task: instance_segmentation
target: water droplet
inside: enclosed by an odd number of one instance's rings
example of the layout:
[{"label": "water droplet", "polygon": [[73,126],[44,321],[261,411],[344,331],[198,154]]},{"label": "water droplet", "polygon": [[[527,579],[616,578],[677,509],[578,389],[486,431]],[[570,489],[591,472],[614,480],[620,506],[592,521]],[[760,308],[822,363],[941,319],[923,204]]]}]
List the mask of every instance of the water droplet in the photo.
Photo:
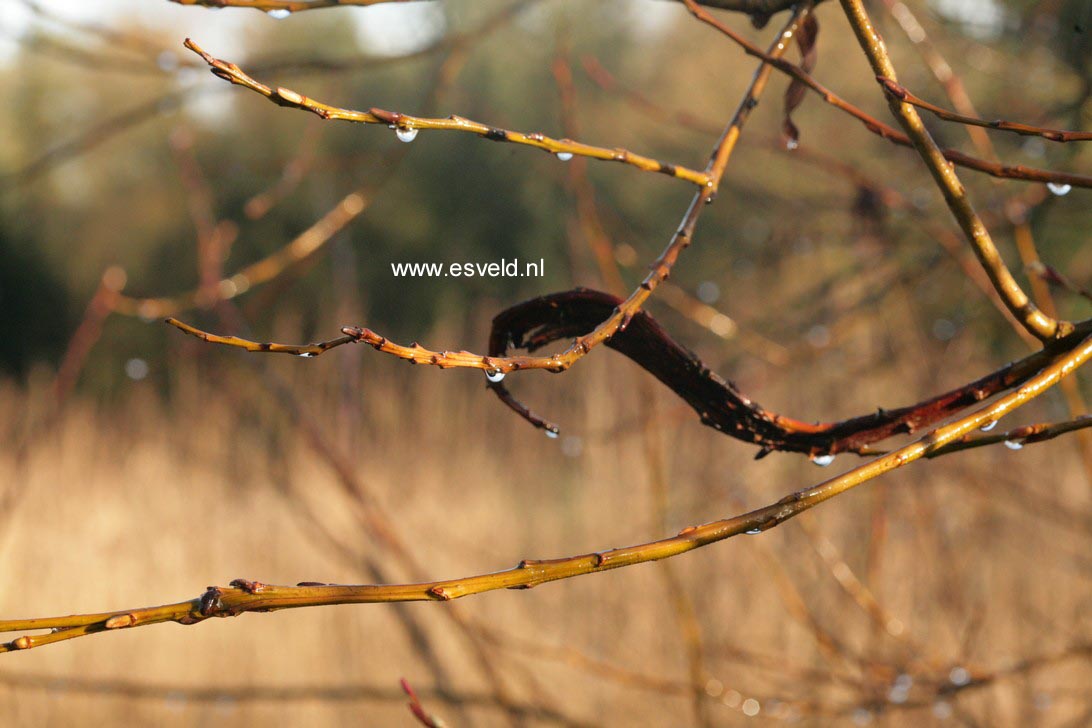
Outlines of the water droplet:
[{"label": "water droplet", "polygon": [[551,439],[556,439],[559,437],[559,433],[557,429],[546,429],[546,436]]},{"label": "water droplet", "polygon": [[811,456],[810,459],[813,464],[822,467],[830,466],[835,460],[835,454],[827,454]]},{"label": "water droplet", "polygon": [[124,366],[125,373],[132,381],[139,381],[145,379],[149,373],[150,369],[148,364],[145,360],[138,358],[128,359]]},{"label": "water droplet", "polygon": [[890,702],[896,704],[901,704],[907,701],[909,693],[909,689],[896,684],[889,689],[887,696]]},{"label": "water droplet", "polygon": [[505,372],[498,370],[486,370],[485,375],[488,381],[493,383],[497,383],[502,381],[505,377]]},{"label": "water droplet", "polygon": [[745,531],[746,536],[747,535],[757,535],[762,533],[762,529],[758,528],[755,528]]},{"label": "water droplet", "polygon": [[704,281],[697,286],[696,293],[697,297],[704,303],[709,304],[714,304],[720,297],[721,293],[718,285],[711,281]]},{"label": "water droplet", "polygon": [[829,329],[825,326],[821,324],[816,324],[809,329],[805,334],[805,339],[813,348],[820,349],[827,347],[831,342],[831,334]]},{"label": "water droplet", "polygon": [[156,61],[158,67],[165,72],[172,72],[178,69],[179,61],[177,54],[170,51],[163,51],[157,56]]},{"label": "water droplet", "polygon": [[1011,440],[1006,440],[1004,443],[1005,446],[1011,450],[1020,450],[1025,446],[1022,442]]},{"label": "water droplet", "polygon": [[1065,196],[1071,191],[1072,187],[1070,184],[1052,182],[1047,184],[1047,186],[1051,193],[1057,196]]},{"label": "water droplet", "polygon": [[569,152],[557,152],[556,157],[561,161],[568,161],[573,158],[573,154]]},{"label": "water droplet", "polygon": [[583,453],[583,443],[581,437],[570,436],[563,439],[561,443],[561,450],[564,455],[571,458],[577,458]]},{"label": "water droplet", "polygon": [[291,15],[291,10],[282,8],[280,9],[272,9],[267,12],[268,16],[274,19],[285,19]]},{"label": "water droplet", "polygon": [[414,128],[396,127],[396,135],[399,140],[406,143],[412,142],[418,134],[419,130]]},{"label": "water droplet", "polygon": [[799,141],[796,139],[790,138],[786,140],[785,146],[787,150],[791,151],[796,150],[799,146]]},{"label": "water droplet", "polygon": [[941,318],[935,321],[932,327],[933,336],[940,341],[948,341],[952,339],[958,331],[957,325],[949,319]]},{"label": "water droplet", "polygon": [[310,352],[300,352],[295,355],[300,357],[307,358],[314,358],[317,354]]},{"label": "water droplet", "polygon": [[871,712],[869,710],[862,708],[858,708],[853,711],[852,716],[853,723],[858,726],[865,726],[872,722],[873,717]]},{"label": "water droplet", "polygon": [[979,428],[981,432],[988,432],[994,429],[997,425],[998,421],[994,420],[983,425]]},{"label": "water droplet", "polygon": [[952,684],[958,686],[964,686],[970,683],[971,679],[971,676],[969,672],[965,667],[957,666],[952,668],[949,674],[949,679]]}]

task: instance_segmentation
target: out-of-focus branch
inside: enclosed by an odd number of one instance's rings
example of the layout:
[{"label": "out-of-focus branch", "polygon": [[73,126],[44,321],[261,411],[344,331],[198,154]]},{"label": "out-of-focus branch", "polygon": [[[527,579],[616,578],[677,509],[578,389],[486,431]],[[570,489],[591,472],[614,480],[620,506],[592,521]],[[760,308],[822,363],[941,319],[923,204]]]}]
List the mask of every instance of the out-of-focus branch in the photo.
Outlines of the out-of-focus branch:
[{"label": "out-of-focus branch", "polygon": [[[327,213],[289,243],[264,258],[217,282],[214,290],[219,300],[230,300],[258,285],[276,278],[289,268],[308,259],[321,249],[333,236],[366,210],[371,203],[378,188],[397,165],[384,165],[380,180],[373,179],[347,195]],[[151,320],[174,314],[193,307],[202,301],[202,287],[173,297],[139,298],[119,296],[115,303],[115,310],[121,314]]]},{"label": "out-of-focus branch", "polygon": [[402,689],[409,699],[408,707],[416,719],[420,723],[428,728],[446,728],[447,724],[443,720],[426,710],[422,704],[418,696],[406,679],[403,678],[400,683]]},{"label": "out-of-focus branch", "polygon": [[367,111],[359,111],[331,106],[282,87],[273,88],[257,81],[241,70],[237,65],[213,57],[190,39],[186,39],[185,45],[204,59],[218,77],[256,92],[278,105],[308,111],[326,120],[342,120],[360,123],[386,125],[393,129],[402,141],[411,142],[421,130],[439,130],[456,131],[474,134],[492,141],[507,142],[534,147],[555,155],[565,161],[576,155],[626,164],[644,171],[662,173],[702,187],[708,186],[712,179],[709,170],[700,171],[642,156],[621,148],[605,148],[566,139],[555,139],[537,132],[527,133],[503,129],[454,115],[444,118],[426,118],[374,108]]},{"label": "out-of-focus branch", "polygon": [[59,617],[0,620],[0,632],[50,631],[42,634],[25,634],[0,646],[0,652],[23,650],[108,631],[169,622],[194,625],[213,617],[237,616],[243,613],[339,604],[417,601],[446,601],[498,589],[529,588],[552,581],[668,558],[741,534],[759,534],[857,486],[921,458],[1006,415],[1040,395],[1092,358],[1092,335],[1056,357],[1042,371],[1017,390],[952,423],[932,430],[919,440],[812,487],[797,491],[768,506],[730,518],[684,529],[678,535],[653,542],[554,560],[525,560],[510,570],[457,579],[410,584],[374,585],[309,585],[293,587],[275,586],[242,579],[235,580],[227,587],[212,586],[195,599],[160,606]]},{"label": "out-of-focus branch", "polygon": [[[1044,314],[1028,297],[1007,268],[986,227],[975,210],[959,178],[930,134],[913,106],[890,95],[888,99],[889,107],[912,141],[944,196],[945,200],[995,287],[1009,309],[1021,322],[1030,333],[1045,341],[1067,335],[1073,328],[1069,322],[1058,321]],[[860,0],[841,0],[844,11],[877,77],[897,81],[897,74],[882,42]]]}]

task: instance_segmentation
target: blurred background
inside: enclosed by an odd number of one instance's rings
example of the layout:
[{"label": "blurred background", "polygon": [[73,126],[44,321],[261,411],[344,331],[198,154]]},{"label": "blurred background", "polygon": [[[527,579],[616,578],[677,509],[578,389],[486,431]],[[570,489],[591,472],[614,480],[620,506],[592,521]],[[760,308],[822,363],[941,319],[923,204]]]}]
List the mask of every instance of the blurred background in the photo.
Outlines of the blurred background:
[{"label": "blurred background", "polygon": [[[5,619],[172,603],[239,576],[270,583],[407,581],[456,577],[650,540],[770,502],[860,462],[844,454],[825,470],[789,453],[754,461],[755,448],[706,429],[684,403],[617,353],[599,349],[561,377],[534,371],[507,379],[515,393],[563,429],[550,440],[494,400],[478,371],[413,368],[363,347],[344,347],[312,360],[210,347],[162,324],[167,314],[219,332],[294,343],[335,337],[343,325],[365,325],[401,343],[483,352],[493,315],[524,299],[581,285],[622,293],[636,286],[679,222],[692,190],[678,179],[448,132],[424,131],[409,145],[383,127],[324,121],[216,79],[180,42],[188,37],[262,81],[341,107],[469,117],[497,127],[574,138],[700,169],[753,72],[754,62],[676,3],[646,0],[402,3],[294,14],[184,7],[157,0],[4,0],[0,15],[0,409],[0,608]],[[735,539],[665,562],[452,603],[321,608],[133,630],[7,655],[0,662],[0,711],[6,725],[259,723],[413,725],[397,680],[407,678],[431,710],[455,725],[732,725],[749,721],[833,724],[1087,725],[1092,719],[1092,445],[1086,431],[1017,451],[995,446],[914,465],[872,482],[757,538]],[[978,377],[1031,351],[984,291],[982,276],[920,161],[811,95],[794,113],[800,147],[790,151],[780,133],[786,80],[775,73],[690,248],[647,308],[677,340],[767,408],[804,420],[834,420],[911,403]],[[869,3],[908,89],[946,108],[973,102],[978,115],[1066,129],[1092,129],[1092,6],[1081,0],[877,0]],[[1034,275],[1040,261],[1087,288],[1092,275],[1090,193],[964,172],[959,172],[1019,280],[1072,320],[1090,316],[1089,302]],[[1089,145],[968,129],[926,118],[940,143],[990,160],[1089,174]],[[885,121],[887,108],[835,2],[821,4],[817,78]],[[391,263],[494,261],[544,259],[542,278],[394,278]],[[1003,429],[1084,414],[1090,379],[1082,374],[1000,423]],[[765,46],[781,18],[758,31],[744,15],[724,14],[725,22]],[[376,512],[408,549],[408,557],[367,526]]]}]

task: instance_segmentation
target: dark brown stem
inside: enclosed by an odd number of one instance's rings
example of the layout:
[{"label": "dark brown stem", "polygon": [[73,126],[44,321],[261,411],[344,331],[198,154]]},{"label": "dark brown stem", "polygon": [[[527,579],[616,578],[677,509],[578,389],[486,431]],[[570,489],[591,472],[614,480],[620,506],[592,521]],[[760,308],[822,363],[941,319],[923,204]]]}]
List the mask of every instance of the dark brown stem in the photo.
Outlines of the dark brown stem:
[{"label": "dark brown stem", "polygon": [[[912,405],[833,422],[807,423],[769,411],[750,399],[731,382],[711,371],[698,357],[674,341],[648,312],[635,313],[626,327],[605,343],[634,361],[687,402],[707,425],[732,437],[761,446],[758,458],[776,450],[807,453],[813,457],[841,452],[868,453],[870,444],[927,427],[995,394],[1019,385],[1039,371],[1057,352],[1073,345],[1073,336],[981,378]],[[489,345],[489,357],[502,357],[512,348],[535,350],[557,340],[581,336],[620,304],[620,298],[584,288],[533,299],[504,310],[494,320]],[[513,398],[499,382],[489,385],[509,407],[536,426],[556,433],[557,427],[541,418]],[[1087,322],[1080,330],[1089,330]]]}]

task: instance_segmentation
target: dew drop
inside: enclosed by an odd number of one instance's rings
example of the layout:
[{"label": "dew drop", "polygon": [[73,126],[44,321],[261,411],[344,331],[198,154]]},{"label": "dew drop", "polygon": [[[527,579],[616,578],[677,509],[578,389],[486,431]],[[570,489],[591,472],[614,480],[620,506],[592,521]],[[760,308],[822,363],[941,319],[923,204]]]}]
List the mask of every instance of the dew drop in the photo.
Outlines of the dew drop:
[{"label": "dew drop", "polygon": [[1011,440],[1006,440],[1004,443],[1005,446],[1011,450],[1020,450],[1025,446],[1022,442]]},{"label": "dew drop", "polygon": [[573,154],[569,152],[557,152],[556,157],[561,161],[568,161],[573,158]]},{"label": "dew drop", "polygon": [[498,370],[492,369],[485,371],[485,375],[488,381],[493,383],[497,383],[502,381],[505,377],[505,372]]},{"label": "dew drop", "polygon": [[795,150],[799,148],[799,140],[791,138],[787,139],[785,145],[787,150],[791,151]]},{"label": "dew drop", "polygon": [[957,666],[952,668],[949,674],[949,679],[952,684],[958,686],[964,686],[970,683],[971,679],[971,676],[969,672],[965,667]]},{"label": "dew drop", "polygon": [[873,714],[869,710],[862,708],[858,708],[852,712],[852,720],[855,725],[860,726],[865,726],[871,723],[873,719]]},{"label": "dew drop", "polygon": [[132,358],[125,363],[124,368],[127,377],[134,381],[138,381],[142,380],[148,376],[150,369],[149,365],[145,360],[138,358]]},{"label": "dew drop", "polygon": [[1071,191],[1072,187],[1070,184],[1049,182],[1047,186],[1051,193],[1057,196],[1065,196]]},{"label": "dew drop", "polygon": [[755,528],[745,531],[746,536],[747,535],[757,535],[762,533],[762,530],[759,528]]},{"label": "dew drop", "polygon": [[994,420],[983,425],[979,428],[981,432],[988,432],[994,429],[997,425],[998,421]]},{"label": "dew drop", "polygon": [[414,128],[397,127],[395,130],[397,138],[401,141],[407,143],[412,142],[417,137],[419,130]]},{"label": "dew drop", "polygon": [[174,52],[168,51],[163,51],[157,56],[156,61],[158,67],[165,72],[172,72],[178,70],[179,62],[178,56]]},{"label": "dew drop", "polygon": [[272,9],[267,12],[268,16],[274,19],[285,19],[291,15],[291,10],[282,8],[280,9]]},{"label": "dew drop", "polygon": [[835,459],[835,454],[827,454],[811,456],[810,459],[813,464],[822,467],[826,467],[832,464]]},{"label": "dew drop", "polygon": [[318,355],[312,352],[300,352],[296,354],[296,355],[300,357],[307,358],[313,358]]},{"label": "dew drop", "polygon": [[546,429],[545,433],[548,438],[553,439],[557,439],[559,436],[559,432],[555,429]]}]

